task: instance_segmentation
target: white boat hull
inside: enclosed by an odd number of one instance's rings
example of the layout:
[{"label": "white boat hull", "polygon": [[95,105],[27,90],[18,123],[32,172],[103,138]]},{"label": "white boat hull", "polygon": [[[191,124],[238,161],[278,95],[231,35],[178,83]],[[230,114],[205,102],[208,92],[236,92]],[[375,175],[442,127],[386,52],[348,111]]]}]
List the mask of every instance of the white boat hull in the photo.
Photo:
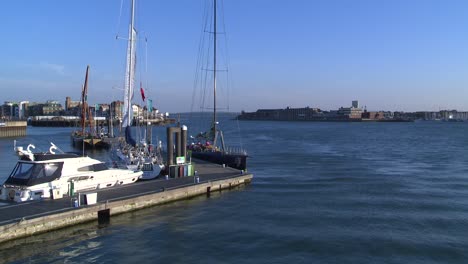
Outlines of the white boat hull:
[{"label": "white boat hull", "polygon": [[[42,160],[20,160],[10,176],[0,188],[0,200],[8,200],[18,202],[50,198],[56,199],[66,195],[70,196],[78,192],[107,188],[119,185],[124,185],[136,182],[144,172],[121,169],[108,169],[104,164],[97,160],[87,157],[58,157],[54,159],[55,155],[50,155]],[[55,176],[43,174],[48,170],[55,170]],[[48,180],[41,180],[41,177],[51,177],[54,179]]]}]

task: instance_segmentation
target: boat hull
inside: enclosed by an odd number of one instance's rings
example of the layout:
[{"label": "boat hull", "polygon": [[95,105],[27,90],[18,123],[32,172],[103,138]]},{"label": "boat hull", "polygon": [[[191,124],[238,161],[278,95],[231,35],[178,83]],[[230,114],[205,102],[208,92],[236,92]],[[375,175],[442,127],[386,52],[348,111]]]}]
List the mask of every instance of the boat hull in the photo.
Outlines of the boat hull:
[{"label": "boat hull", "polygon": [[235,154],[220,152],[202,151],[198,152],[193,150],[192,157],[198,159],[222,165],[223,164],[232,168],[240,170],[246,170],[247,155],[243,154]]},{"label": "boat hull", "polygon": [[[71,192],[76,193],[76,192],[93,190],[106,188],[134,183],[142,176],[143,172],[133,172],[128,170],[112,169],[104,171],[91,173],[90,176],[82,176],[78,175],[66,177],[54,181],[31,186],[22,186],[8,185],[0,187],[0,200],[6,200],[18,202],[23,202],[31,200],[40,200],[46,198],[56,199],[53,194],[55,192],[61,193],[63,195],[72,196]],[[72,184],[70,178],[75,178]]]},{"label": "boat hull", "polygon": [[141,176],[143,172],[117,168],[109,169],[104,163],[86,156],[79,156],[73,153],[64,153],[54,154],[53,152],[55,145],[50,148],[50,153],[32,153],[29,149],[25,151],[21,148],[17,148],[17,151],[21,151],[20,159],[10,175],[3,183],[0,187],[0,200],[4,200],[20,202],[31,200],[38,200],[46,198],[58,199],[65,195],[72,196],[77,192],[112,187],[118,185],[123,185],[136,182]]},{"label": "boat hull", "polygon": [[160,176],[161,170],[165,167],[163,166],[150,163],[146,163],[142,165],[141,171],[144,173],[140,176],[139,180],[152,180],[157,178]]},{"label": "boat hull", "polygon": [[114,142],[118,142],[121,138],[116,138],[102,137],[104,138],[96,137],[90,137],[84,138],[80,136],[76,136],[72,135],[71,137],[71,141],[74,147],[79,148],[83,147],[83,140],[84,142],[84,146],[87,148],[110,148]]}]

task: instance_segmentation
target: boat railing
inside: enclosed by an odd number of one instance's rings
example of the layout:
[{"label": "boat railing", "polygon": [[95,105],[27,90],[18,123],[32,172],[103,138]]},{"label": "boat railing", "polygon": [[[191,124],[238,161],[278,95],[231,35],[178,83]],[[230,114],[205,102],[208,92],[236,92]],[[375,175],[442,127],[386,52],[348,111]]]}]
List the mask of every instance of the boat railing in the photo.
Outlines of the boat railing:
[{"label": "boat railing", "polygon": [[247,151],[244,149],[240,147],[227,147],[225,152],[231,154],[236,154],[247,155]]}]

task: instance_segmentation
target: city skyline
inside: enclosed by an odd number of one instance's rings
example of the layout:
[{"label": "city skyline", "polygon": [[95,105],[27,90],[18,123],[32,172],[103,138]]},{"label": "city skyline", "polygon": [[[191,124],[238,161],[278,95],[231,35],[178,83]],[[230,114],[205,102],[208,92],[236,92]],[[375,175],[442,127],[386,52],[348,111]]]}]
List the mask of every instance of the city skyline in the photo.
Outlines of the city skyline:
[{"label": "city skyline", "polygon": [[[436,111],[442,109],[468,110],[468,88],[468,26],[465,15],[468,10],[468,3],[461,1],[386,1],[287,1],[253,1],[221,1],[224,12],[230,59],[230,70],[234,85],[230,93],[230,109],[234,111],[309,106],[324,109],[334,109],[349,105],[350,100],[358,98],[368,109],[402,111]],[[124,82],[126,41],[115,41],[115,35],[125,38],[128,18],[128,1],[124,1],[120,17],[120,1],[85,1],[75,2],[45,1],[39,2],[11,1],[5,2],[0,14],[0,33],[5,37],[0,68],[0,86],[3,92],[0,101],[45,101],[51,99],[62,101],[67,96],[79,98],[87,64],[91,65],[89,96],[90,104],[122,100],[121,88]],[[203,1],[188,0],[175,2],[140,0],[137,5],[137,28],[148,37],[148,70],[143,82],[147,97],[152,99],[156,107],[165,112],[188,112],[190,108],[199,40],[202,28]]]},{"label": "city skyline", "polygon": [[[80,116],[81,101],[67,96],[64,101],[50,99],[41,102],[24,100],[20,101],[4,101],[0,106],[0,119],[5,117],[12,118],[23,118],[25,114],[19,113],[22,111],[30,112],[29,116]],[[402,111],[391,109],[367,109],[367,105],[362,105],[359,100],[352,100],[348,105],[342,106],[335,109],[325,109],[313,106],[292,107],[288,106],[272,108],[260,108],[253,111],[247,111],[243,110],[238,112],[231,111],[231,113],[257,112],[266,111],[310,109],[310,111],[314,111],[335,113],[341,111],[360,110],[359,115],[363,112],[384,113],[403,113],[407,114],[422,113],[462,113],[468,115],[468,111],[464,111],[459,109],[444,109],[432,110],[422,109],[415,111]],[[101,113],[109,110],[109,108],[115,108],[112,104],[117,104],[121,105],[119,108],[123,107],[123,101],[119,100],[114,100],[110,102],[99,102],[87,105],[91,109],[99,108]],[[134,110],[138,108],[145,109],[150,106],[155,113],[159,113],[159,109],[153,106],[152,100],[151,101],[147,101],[140,103],[132,103]],[[48,108],[48,113],[42,114],[32,114],[30,110],[26,109],[30,107],[44,107]],[[169,115],[189,113],[190,112],[173,112],[171,113],[162,111],[161,114]],[[8,111],[7,115],[1,115]],[[223,113],[227,111],[219,111]]]}]

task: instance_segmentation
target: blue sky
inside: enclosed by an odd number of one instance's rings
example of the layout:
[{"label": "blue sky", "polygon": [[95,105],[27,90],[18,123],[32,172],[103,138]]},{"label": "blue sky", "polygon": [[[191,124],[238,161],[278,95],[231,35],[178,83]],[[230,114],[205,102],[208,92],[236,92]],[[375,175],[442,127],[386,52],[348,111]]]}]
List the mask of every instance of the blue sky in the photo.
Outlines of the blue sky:
[{"label": "blue sky", "polygon": [[[230,58],[230,77],[233,81],[229,101],[231,111],[310,106],[328,110],[350,105],[352,100],[358,100],[370,110],[397,110],[408,111],[449,109],[468,110],[468,1],[404,0],[298,0],[284,1],[262,0],[224,0],[224,14]],[[0,53],[0,101],[14,100],[44,101],[48,99],[65,100],[66,95],[78,100],[87,64],[91,65],[89,95],[90,103],[102,103],[121,99],[124,79],[126,42],[114,40],[116,33],[126,38],[128,19],[128,0],[123,1],[124,7],[119,24],[120,0],[92,0],[69,1],[50,0],[36,1],[3,1],[0,11],[0,34],[2,38]],[[190,110],[199,39],[202,28],[202,14],[205,0],[184,0],[178,1],[140,0],[137,5],[137,28],[148,37],[148,70],[143,77],[147,94],[162,111],[177,112]],[[139,69],[144,69],[144,64],[140,63]]]}]

